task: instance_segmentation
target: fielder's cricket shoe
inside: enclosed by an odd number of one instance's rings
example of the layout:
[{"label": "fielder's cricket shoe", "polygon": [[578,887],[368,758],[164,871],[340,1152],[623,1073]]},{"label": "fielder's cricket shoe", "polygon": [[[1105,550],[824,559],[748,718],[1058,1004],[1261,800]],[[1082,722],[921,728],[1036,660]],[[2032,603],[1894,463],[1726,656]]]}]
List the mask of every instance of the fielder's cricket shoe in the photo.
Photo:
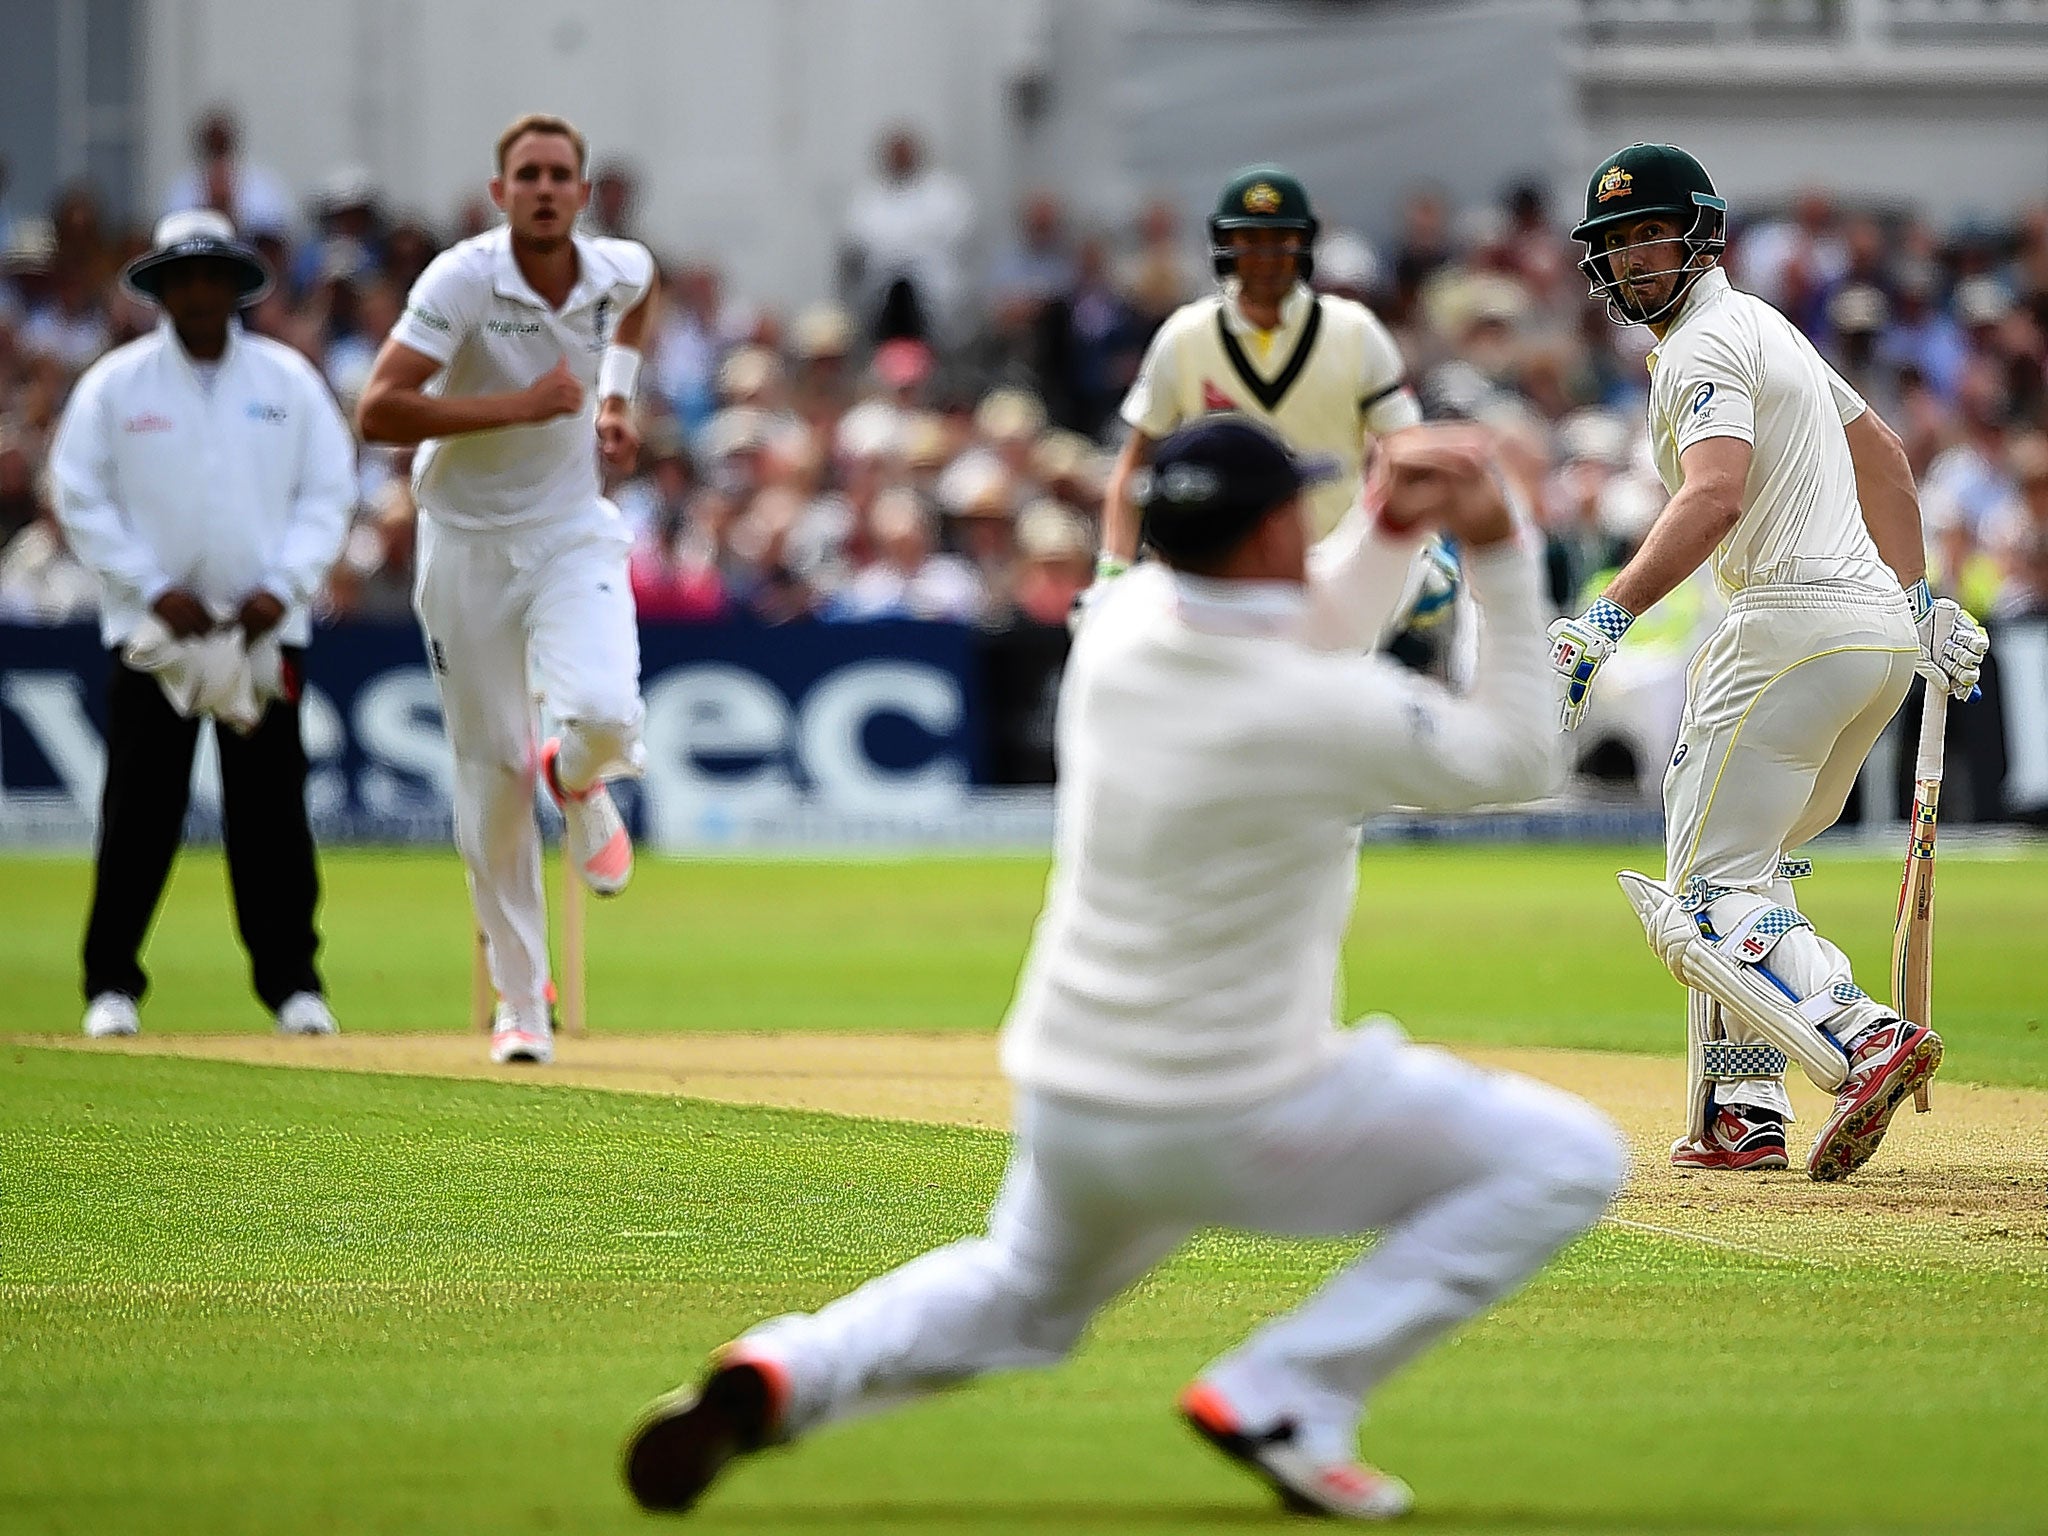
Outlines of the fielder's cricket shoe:
[{"label": "fielder's cricket shoe", "polygon": [[551,1025],[546,1013],[538,1010],[521,1010],[500,1001],[495,1012],[490,1055],[491,1062],[499,1064],[518,1063],[545,1065],[553,1060],[553,1037]]},{"label": "fielder's cricket shoe", "polygon": [[777,1442],[788,1396],[787,1376],[780,1365],[764,1358],[727,1351],[699,1387],[681,1389],[656,1400],[643,1415],[628,1442],[623,1469],[625,1482],[636,1501],[647,1511],[680,1513],[691,1507],[729,1461]]},{"label": "fielder's cricket shoe", "polygon": [[139,1033],[140,1022],[136,1001],[125,994],[106,992],[91,999],[83,1021],[83,1033],[90,1038],[133,1036]]},{"label": "fielder's cricket shoe", "polygon": [[1673,1167],[1682,1170],[1756,1171],[1785,1169],[1789,1161],[1783,1120],[1775,1115],[1749,1106],[1721,1106],[1702,1140],[1681,1139],[1673,1143],[1670,1158]]},{"label": "fielder's cricket shoe", "polygon": [[338,1033],[338,1024],[321,994],[308,991],[296,993],[286,999],[276,1013],[279,1034],[301,1036],[330,1035]]},{"label": "fielder's cricket shoe", "polygon": [[633,849],[623,819],[607,786],[600,779],[578,794],[565,791],[558,778],[560,738],[552,738],[543,745],[541,756],[544,780],[553,799],[562,812],[572,857],[588,888],[601,898],[616,895],[630,882],[633,866]]},{"label": "fielder's cricket shoe", "polygon": [[1865,1163],[1877,1150],[1899,1105],[1937,1071],[1944,1051],[1940,1037],[1925,1026],[1893,1019],[1870,1029],[1851,1047],[1848,1079],[1837,1095],[1834,1110],[1819,1132],[1807,1160],[1808,1175],[1815,1181],[1840,1181]]},{"label": "fielder's cricket shoe", "polygon": [[1289,1419],[1262,1433],[1246,1432],[1235,1411],[1216,1389],[1199,1381],[1184,1389],[1178,1405],[1184,1420],[1209,1443],[1262,1478],[1292,1513],[1387,1521],[1410,1512],[1414,1497],[1406,1484],[1365,1464],[1344,1460],[1325,1460],[1307,1453],[1296,1445],[1297,1425]]}]

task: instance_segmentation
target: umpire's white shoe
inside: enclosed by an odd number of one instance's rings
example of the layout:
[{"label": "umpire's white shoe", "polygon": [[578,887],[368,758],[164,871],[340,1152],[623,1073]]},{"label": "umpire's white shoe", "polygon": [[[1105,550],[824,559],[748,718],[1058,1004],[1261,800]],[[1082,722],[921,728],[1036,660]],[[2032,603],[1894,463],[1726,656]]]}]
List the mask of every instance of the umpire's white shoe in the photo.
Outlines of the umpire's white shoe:
[{"label": "umpire's white shoe", "polygon": [[89,1038],[106,1038],[138,1035],[140,1024],[136,1000],[124,994],[107,991],[91,999],[83,1021],[83,1032]]},{"label": "umpire's white shoe", "polygon": [[332,1035],[338,1033],[338,1024],[321,994],[308,991],[296,993],[286,999],[276,1013],[279,1034],[298,1036]]},{"label": "umpire's white shoe", "polygon": [[633,866],[633,849],[627,829],[606,784],[601,779],[576,795],[563,790],[558,777],[559,738],[552,738],[542,748],[543,777],[550,794],[562,812],[571,855],[587,887],[601,898],[616,895],[630,882]]},{"label": "umpire's white shoe", "polygon": [[544,1065],[552,1062],[553,1052],[552,1027],[544,1010],[519,1010],[501,1001],[495,1012],[490,1057],[495,1064],[518,1063]]},{"label": "umpire's white shoe", "polygon": [[1275,1491],[1286,1508],[1295,1513],[1372,1521],[1396,1519],[1413,1509],[1413,1494],[1405,1483],[1360,1462],[1317,1458],[1296,1445],[1297,1425],[1290,1419],[1262,1432],[1247,1432],[1230,1403],[1214,1388],[1199,1380],[1184,1390],[1179,1402],[1180,1413],[1192,1428],[1212,1445],[1259,1476]]}]

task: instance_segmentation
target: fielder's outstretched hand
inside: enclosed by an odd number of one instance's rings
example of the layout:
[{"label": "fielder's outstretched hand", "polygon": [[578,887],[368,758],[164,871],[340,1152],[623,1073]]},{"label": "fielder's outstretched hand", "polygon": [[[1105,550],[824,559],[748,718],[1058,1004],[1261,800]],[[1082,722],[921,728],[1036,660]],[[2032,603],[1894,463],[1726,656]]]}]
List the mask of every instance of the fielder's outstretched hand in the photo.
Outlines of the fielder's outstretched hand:
[{"label": "fielder's outstretched hand", "polygon": [[1598,671],[1614,653],[1634,616],[1602,596],[1582,616],[1560,618],[1547,631],[1552,642],[1551,665],[1567,681],[1560,713],[1560,727],[1567,732],[1575,730],[1583,718]]},{"label": "fielder's outstretched hand", "polygon": [[1924,578],[1911,589],[1921,653],[1915,671],[1959,700],[1969,699],[1977,687],[1989,639],[1972,615],[1951,599],[1933,599]]}]

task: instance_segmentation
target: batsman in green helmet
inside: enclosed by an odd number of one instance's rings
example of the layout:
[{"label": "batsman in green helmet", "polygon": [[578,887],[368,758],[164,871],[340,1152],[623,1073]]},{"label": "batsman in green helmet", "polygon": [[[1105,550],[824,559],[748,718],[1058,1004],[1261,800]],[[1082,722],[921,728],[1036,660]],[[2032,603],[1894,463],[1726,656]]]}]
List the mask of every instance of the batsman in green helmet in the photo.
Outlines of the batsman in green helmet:
[{"label": "batsman in green helmet", "polygon": [[1592,171],[1575,237],[1587,245],[1581,267],[1616,323],[1644,325],[1653,336],[1648,424],[1653,459],[1670,498],[1638,551],[1582,613],[1551,626],[1552,665],[1563,678],[1565,731],[1598,706],[1596,679],[1640,615],[1709,562],[1730,611],[1691,664],[1682,727],[1665,775],[1666,868],[1661,879],[1626,870],[1618,877],[1657,954],[1687,989],[1687,1123],[1670,1156],[1679,1169],[1739,1173],[1787,1167],[1791,1107],[1783,1079],[1792,1062],[1835,1101],[1805,1157],[1812,1179],[1844,1179],[1875,1153],[1899,1104],[1923,1089],[1942,1059],[1940,1037],[1859,988],[1846,956],[1799,911],[1791,880],[1812,866],[1790,854],[1836,821],[1867,754],[1904,699],[1915,672],[1958,699],[1971,694],[1986,647],[1982,630],[1954,602],[1930,596],[1914,479],[1899,439],[1789,321],[1761,299],[1734,288],[1721,268],[1727,207],[1700,161],[1672,144],[1633,143],[1606,157]]},{"label": "batsman in green helmet", "polygon": [[[1281,438],[1314,476],[1304,500],[1313,539],[1330,535],[1360,501],[1368,448],[1374,439],[1413,427],[1422,420],[1399,347],[1375,315],[1361,302],[1313,290],[1314,247],[1321,225],[1304,182],[1281,165],[1257,164],[1240,169],[1225,181],[1207,221],[1218,290],[1176,310],[1156,333],[1119,413],[1131,431],[1107,483],[1097,580],[1077,607],[1077,620],[1139,554],[1140,525],[1131,490],[1158,443],[1199,417],[1224,412],[1242,414]],[[1451,615],[1457,580],[1455,562],[1439,548],[1409,569],[1406,587],[1387,594],[1387,612],[1377,615],[1386,631],[1426,611],[1438,621]]]}]

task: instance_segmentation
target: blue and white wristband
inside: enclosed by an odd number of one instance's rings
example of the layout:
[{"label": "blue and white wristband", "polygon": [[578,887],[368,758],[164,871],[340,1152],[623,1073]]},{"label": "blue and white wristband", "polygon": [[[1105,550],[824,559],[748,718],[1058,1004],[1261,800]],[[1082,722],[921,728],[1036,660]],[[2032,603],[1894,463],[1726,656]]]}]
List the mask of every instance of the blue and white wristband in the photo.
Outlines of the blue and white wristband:
[{"label": "blue and white wristband", "polygon": [[1605,636],[1611,641],[1619,643],[1633,622],[1635,616],[1605,596],[1595,599],[1582,617],[1582,622]]},{"label": "blue and white wristband", "polygon": [[1916,623],[1925,618],[1931,610],[1933,603],[1928,580],[1924,576],[1907,589],[1907,594],[1912,603],[1913,616]]}]

